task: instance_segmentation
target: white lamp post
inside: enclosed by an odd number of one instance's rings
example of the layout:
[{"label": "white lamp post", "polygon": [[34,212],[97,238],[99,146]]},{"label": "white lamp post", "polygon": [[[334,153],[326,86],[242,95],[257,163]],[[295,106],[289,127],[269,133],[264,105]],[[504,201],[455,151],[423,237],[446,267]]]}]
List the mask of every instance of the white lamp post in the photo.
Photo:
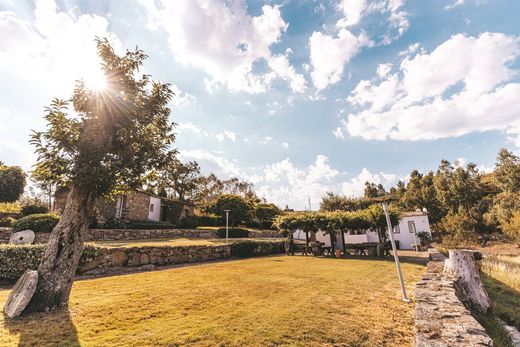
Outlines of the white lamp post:
[{"label": "white lamp post", "polygon": [[228,243],[228,231],[229,221],[228,223],[229,219],[229,214],[230,210],[224,210],[224,211],[226,214],[226,237],[225,241],[227,245]]},{"label": "white lamp post", "polygon": [[393,234],[391,222],[388,210],[388,205],[384,196],[379,198],[375,198],[376,201],[381,201],[383,209],[385,214],[388,230],[394,257],[396,267],[403,299],[401,299],[405,302],[410,302],[410,300],[407,296],[406,289],[404,285],[403,276],[401,271],[399,259],[398,255]]}]

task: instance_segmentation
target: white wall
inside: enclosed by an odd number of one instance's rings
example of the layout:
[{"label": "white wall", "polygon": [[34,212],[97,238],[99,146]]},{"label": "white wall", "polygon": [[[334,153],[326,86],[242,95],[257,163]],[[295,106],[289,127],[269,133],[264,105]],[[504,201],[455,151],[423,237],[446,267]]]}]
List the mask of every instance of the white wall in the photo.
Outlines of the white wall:
[{"label": "white wall", "polygon": [[154,221],[160,221],[161,207],[161,199],[156,197],[150,197],[149,211],[148,218],[149,220]]}]

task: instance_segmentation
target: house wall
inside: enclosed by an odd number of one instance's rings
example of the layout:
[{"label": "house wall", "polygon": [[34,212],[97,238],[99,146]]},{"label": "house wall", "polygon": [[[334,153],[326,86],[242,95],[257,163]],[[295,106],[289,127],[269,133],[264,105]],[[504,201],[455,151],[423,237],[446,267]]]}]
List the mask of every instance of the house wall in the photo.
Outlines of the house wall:
[{"label": "house wall", "polygon": [[150,203],[150,195],[140,192],[131,192],[127,194],[128,198],[128,205],[127,220],[138,220],[143,221],[148,220],[149,207]]},{"label": "house wall", "polygon": [[150,196],[149,201],[149,207],[148,220],[155,221],[160,221],[161,217],[161,199],[157,197]]}]

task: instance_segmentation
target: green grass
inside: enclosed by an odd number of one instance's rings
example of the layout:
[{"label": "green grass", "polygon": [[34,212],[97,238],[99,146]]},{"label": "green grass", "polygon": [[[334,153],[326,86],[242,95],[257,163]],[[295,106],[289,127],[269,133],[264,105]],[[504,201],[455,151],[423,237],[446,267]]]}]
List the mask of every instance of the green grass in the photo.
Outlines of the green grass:
[{"label": "green grass", "polygon": [[[0,346],[28,345],[47,346],[53,345],[66,346],[207,346],[411,346],[413,342],[413,304],[402,303],[393,261],[382,260],[276,256],[208,264],[166,270],[74,282],[69,308],[48,314],[33,314],[11,322],[0,319]],[[412,290],[415,283],[425,271],[423,266],[410,263],[402,263],[408,290]],[[0,305],[4,303],[9,291],[0,289]]]}]

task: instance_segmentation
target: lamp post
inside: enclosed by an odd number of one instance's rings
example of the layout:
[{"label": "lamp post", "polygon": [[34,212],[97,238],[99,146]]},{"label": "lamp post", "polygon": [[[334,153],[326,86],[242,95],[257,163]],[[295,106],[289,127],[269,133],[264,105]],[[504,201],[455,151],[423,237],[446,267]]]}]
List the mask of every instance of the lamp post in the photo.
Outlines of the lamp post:
[{"label": "lamp post", "polygon": [[224,211],[226,214],[226,237],[225,241],[227,245],[228,243],[228,236],[229,220],[229,214],[230,210],[224,210]]},{"label": "lamp post", "polygon": [[388,205],[387,201],[392,199],[390,196],[385,196],[381,197],[373,198],[374,202],[375,201],[381,202],[385,216],[389,235],[393,252],[393,254],[399,280],[401,292],[402,292],[402,300],[405,302],[409,302],[412,301],[408,298],[404,284],[403,277],[400,265],[399,257],[398,256],[394,238],[392,228],[390,217],[388,210]]}]

